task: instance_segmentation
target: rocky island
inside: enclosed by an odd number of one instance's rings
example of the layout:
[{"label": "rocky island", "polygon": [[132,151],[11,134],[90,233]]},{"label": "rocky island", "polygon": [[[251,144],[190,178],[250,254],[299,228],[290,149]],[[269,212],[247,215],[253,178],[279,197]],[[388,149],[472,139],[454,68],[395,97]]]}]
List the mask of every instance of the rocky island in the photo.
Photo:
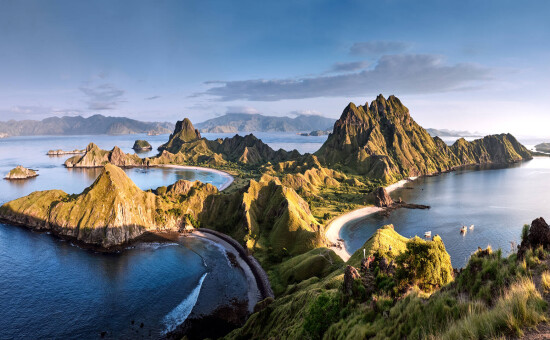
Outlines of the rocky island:
[{"label": "rocky island", "polygon": [[10,171],[4,178],[7,179],[14,180],[31,178],[39,175],[34,170],[28,169],[20,165],[17,166],[17,167],[11,170]]},{"label": "rocky island", "polygon": [[136,140],[132,148],[133,150],[138,151],[148,151],[153,149],[149,142],[145,140]]},{"label": "rocky island", "polygon": [[66,151],[59,149],[56,150],[49,150],[47,153],[48,156],[59,156],[73,154],[82,154],[86,152],[85,148],[81,150],[77,149],[70,151]]}]

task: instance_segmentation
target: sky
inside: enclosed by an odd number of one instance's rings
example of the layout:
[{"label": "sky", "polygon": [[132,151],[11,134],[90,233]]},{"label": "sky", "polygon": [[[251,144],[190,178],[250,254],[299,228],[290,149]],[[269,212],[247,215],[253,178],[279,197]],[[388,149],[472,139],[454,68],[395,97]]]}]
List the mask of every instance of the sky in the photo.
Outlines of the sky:
[{"label": "sky", "polygon": [[550,19],[550,1],[442,1],[346,1],[246,1],[144,1],[0,0],[0,120],[42,119],[50,116],[103,114],[149,121],[175,121],[188,117],[195,123],[227,113],[257,113],[280,116],[294,116],[298,114],[318,114],[337,119],[348,102],[364,105],[381,93],[386,97],[394,94],[408,107],[414,119],[425,127],[478,131],[485,133],[511,132],[519,136],[550,137]]}]

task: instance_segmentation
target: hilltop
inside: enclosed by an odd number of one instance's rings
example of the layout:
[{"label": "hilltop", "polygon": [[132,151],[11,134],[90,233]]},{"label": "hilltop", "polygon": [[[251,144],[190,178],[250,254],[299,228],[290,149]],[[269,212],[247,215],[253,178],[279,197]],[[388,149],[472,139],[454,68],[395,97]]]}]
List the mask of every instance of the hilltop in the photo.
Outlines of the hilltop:
[{"label": "hilltop", "polygon": [[0,121],[0,134],[5,134],[11,136],[46,135],[94,135],[101,134],[118,135],[122,134],[153,133],[169,133],[173,128],[173,124],[166,122],[145,122],[123,117],[110,117],[97,114],[86,118],[79,116],[50,117],[40,121],[32,120],[26,120],[18,121],[14,120],[6,121]]},{"label": "hilltop", "polygon": [[291,132],[302,131],[325,130],[332,128],[335,120],[318,115],[299,115],[294,118],[285,116],[281,117],[275,116],[269,116],[258,114],[234,113],[228,113],[223,116],[210,119],[200,123],[196,124],[198,129],[202,132],[219,133],[254,132]]},{"label": "hilltop", "polygon": [[357,106],[351,103],[345,108],[339,120],[335,123],[334,130],[320,149],[315,153],[326,166],[342,166],[349,171],[391,182],[403,177],[425,175],[448,171],[458,166],[492,163],[511,163],[532,158],[531,153],[510,134],[493,135],[471,142],[461,138],[450,147],[437,137],[431,137],[428,132],[414,121],[408,110],[397,97],[392,95],[387,99],[380,95],[369,105]]}]

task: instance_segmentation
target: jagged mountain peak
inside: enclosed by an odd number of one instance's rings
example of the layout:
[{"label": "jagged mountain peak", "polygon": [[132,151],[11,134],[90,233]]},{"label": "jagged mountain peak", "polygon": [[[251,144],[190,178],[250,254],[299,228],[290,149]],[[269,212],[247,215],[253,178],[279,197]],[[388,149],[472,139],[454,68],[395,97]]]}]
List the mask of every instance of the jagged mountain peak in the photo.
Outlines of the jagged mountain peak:
[{"label": "jagged mountain peak", "polygon": [[177,121],[173,136],[178,138],[185,142],[188,142],[202,138],[201,137],[200,132],[196,129],[188,118],[184,118],[184,121]]}]

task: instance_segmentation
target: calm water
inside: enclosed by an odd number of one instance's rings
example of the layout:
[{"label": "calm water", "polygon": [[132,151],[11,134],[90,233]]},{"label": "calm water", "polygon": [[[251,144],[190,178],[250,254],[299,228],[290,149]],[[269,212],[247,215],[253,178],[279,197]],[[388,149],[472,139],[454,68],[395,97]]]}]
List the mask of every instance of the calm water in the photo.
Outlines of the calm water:
[{"label": "calm water", "polygon": [[[24,338],[67,339],[98,339],[102,330],[107,332],[106,338],[157,338],[164,332],[182,322],[190,315],[208,314],[220,305],[228,303],[235,299],[245,301],[247,294],[247,282],[242,271],[231,266],[223,250],[208,241],[196,239],[185,239],[184,244],[144,244],[117,254],[101,254],[79,248],[45,233],[37,233],[24,228],[0,224],[0,339]],[[0,204],[36,190],[59,188],[69,193],[78,193],[93,182],[99,173],[98,169],[67,169],[62,166],[63,161],[70,156],[48,157],[45,153],[50,149],[65,149],[84,148],[91,140],[106,150],[118,145],[126,152],[130,152],[135,138],[147,138],[155,148],[166,140],[168,136],[133,136],[23,137],[0,139],[0,172],[2,176],[18,164],[38,170],[39,177],[24,181],[0,180]],[[139,187],[147,189],[170,184],[179,179],[199,180],[221,186],[227,179],[211,172],[170,169],[135,169],[125,170]]]},{"label": "calm water", "polygon": [[[500,248],[507,253],[511,248],[510,242],[519,242],[522,226],[541,216],[550,220],[550,158],[537,158],[512,167],[479,171],[473,169],[461,170],[435,177],[421,178],[392,193],[393,199],[401,197],[405,202],[430,205],[430,210],[418,210],[400,209],[395,211],[387,218],[377,214],[351,221],[342,228],[341,236],[346,242],[347,248],[351,253],[360,248],[376,229],[386,224],[393,224],[397,232],[408,237],[416,235],[423,236],[425,231],[432,231],[432,235],[439,234],[442,238],[450,255],[454,267],[462,267],[471,253],[479,247],[490,245],[495,249]],[[475,229],[462,235],[458,232],[461,226],[475,224]]]}]

